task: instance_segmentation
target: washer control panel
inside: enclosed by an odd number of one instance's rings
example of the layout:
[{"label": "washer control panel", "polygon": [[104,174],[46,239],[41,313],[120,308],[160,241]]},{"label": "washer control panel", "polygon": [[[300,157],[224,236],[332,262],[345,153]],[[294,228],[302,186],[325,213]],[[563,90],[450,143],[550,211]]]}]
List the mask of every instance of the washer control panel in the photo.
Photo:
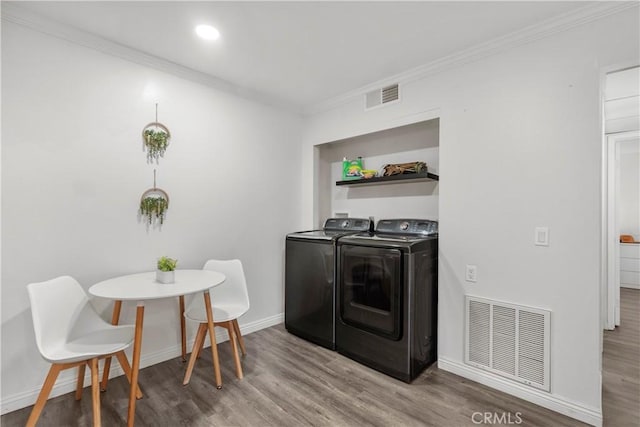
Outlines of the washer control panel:
[{"label": "washer control panel", "polygon": [[379,221],[376,228],[376,232],[381,233],[405,234],[432,235],[438,233],[438,222],[433,220],[421,219],[387,219]]},{"label": "washer control panel", "polygon": [[330,218],[326,220],[323,229],[326,231],[358,231],[365,232],[372,231],[373,227],[373,223],[370,219],[356,218]]}]

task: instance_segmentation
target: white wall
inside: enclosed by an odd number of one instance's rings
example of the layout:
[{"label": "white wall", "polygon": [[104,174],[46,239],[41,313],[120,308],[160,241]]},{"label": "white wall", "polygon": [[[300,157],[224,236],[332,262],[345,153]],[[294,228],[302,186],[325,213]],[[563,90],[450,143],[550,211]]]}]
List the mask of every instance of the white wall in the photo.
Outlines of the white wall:
[{"label": "white wall", "polygon": [[[48,368],[35,349],[26,284],[68,274],[75,277],[87,288],[97,281],[124,274],[155,269],[155,259],[163,254],[178,258],[180,268],[200,268],[208,258],[242,258],[246,271],[252,308],[240,321],[241,326],[280,320],[283,309],[283,270],[284,234],[300,228],[300,183],[291,173],[291,165],[299,164],[301,120],[296,116],[20,27],[3,21],[2,30],[2,351],[2,392],[3,412],[33,402]],[[143,364],[156,354],[155,359],[175,356],[180,351],[177,300],[147,303],[143,343]],[[168,191],[172,201],[162,229],[147,228],[136,212],[142,192],[153,185],[153,169],[158,168],[158,186]],[[147,164],[141,141],[141,129],[154,119],[154,101],[159,100],[159,118],[172,132],[171,144],[158,166]],[[124,304],[122,322],[134,322],[134,304]],[[97,303],[108,318],[111,306],[103,301]],[[68,370],[59,382],[69,380],[73,373]]]},{"label": "white wall", "polygon": [[[439,207],[440,229],[439,296],[439,350],[440,366],[598,425],[601,419],[599,346],[601,330],[599,321],[600,209],[600,180],[602,141],[600,81],[603,67],[621,63],[640,62],[637,9],[607,17],[507,51],[436,74],[402,83],[403,95],[401,103],[367,112],[363,111],[361,97],[353,98],[329,111],[318,113],[309,119],[305,129],[304,170],[310,170],[314,162],[314,145],[416,121],[416,117],[439,113],[440,121]],[[551,394],[536,392],[485,375],[463,365],[464,320],[463,301],[467,294],[552,310],[551,331]],[[550,230],[550,247],[534,246],[534,228],[546,225]],[[315,212],[314,197],[303,195],[305,221],[311,224]],[[474,285],[464,281],[465,263],[478,265],[478,281]],[[304,194],[313,194],[313,178],[310,173],[305,176]]]},{"label": "white wall", "polygon": [[636,240],[640,240],[640,140],[636,139],[635,141],[627,141],[619,143],[619,167],[620,173],[618,209],[619,209],[619,222],[620,234],[632,234]]}]

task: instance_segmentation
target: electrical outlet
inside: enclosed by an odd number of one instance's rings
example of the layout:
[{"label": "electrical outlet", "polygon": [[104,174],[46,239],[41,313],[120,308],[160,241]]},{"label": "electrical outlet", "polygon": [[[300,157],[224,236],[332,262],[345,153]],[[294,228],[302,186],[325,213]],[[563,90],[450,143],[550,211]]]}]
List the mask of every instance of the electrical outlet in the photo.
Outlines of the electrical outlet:
[{"label": "electrical outlet", "polygon": [[477,280],[477,266],[475,265],[466,265],[466,281],[471,282],[476,282]]},{"label": "electrical outlet", "polygon": [[536,227],[535,229],[534,244],[540,246],[549,246],[549,231],[548,227]]}]

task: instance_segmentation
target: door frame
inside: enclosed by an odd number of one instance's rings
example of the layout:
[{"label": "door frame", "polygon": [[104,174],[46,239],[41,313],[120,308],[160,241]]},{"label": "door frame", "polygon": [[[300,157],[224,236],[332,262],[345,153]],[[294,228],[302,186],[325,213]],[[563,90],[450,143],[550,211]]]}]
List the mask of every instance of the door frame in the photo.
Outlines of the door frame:
[{"label": "door frame", "polygon": [[620,265],[619,258],[619,214],[617,201],[619,197],[619,143],[626,141],[640,138],[640,131],[625,131],[606,135],[605,150],[604,175],[606,183],[603,187],[605,208],[603,218],[603,229],[605,237],[604,243],[606,268],[606,315],[604,321],[604,328],[611,330],[620,324],[620,274],[619,269]]}]

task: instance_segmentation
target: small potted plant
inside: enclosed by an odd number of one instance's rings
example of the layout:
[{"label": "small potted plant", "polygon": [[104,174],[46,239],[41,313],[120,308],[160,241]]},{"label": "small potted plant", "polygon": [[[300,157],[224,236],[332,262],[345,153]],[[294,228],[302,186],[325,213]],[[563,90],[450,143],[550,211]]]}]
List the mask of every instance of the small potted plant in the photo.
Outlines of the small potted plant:
[{"label": "small potted plant", "polygon": [[157,264],[156,279],[159,283],[168,284],[175,282],[175,269],[177,264],[177,260],[164,256],[163,256],[158,259]]}]

